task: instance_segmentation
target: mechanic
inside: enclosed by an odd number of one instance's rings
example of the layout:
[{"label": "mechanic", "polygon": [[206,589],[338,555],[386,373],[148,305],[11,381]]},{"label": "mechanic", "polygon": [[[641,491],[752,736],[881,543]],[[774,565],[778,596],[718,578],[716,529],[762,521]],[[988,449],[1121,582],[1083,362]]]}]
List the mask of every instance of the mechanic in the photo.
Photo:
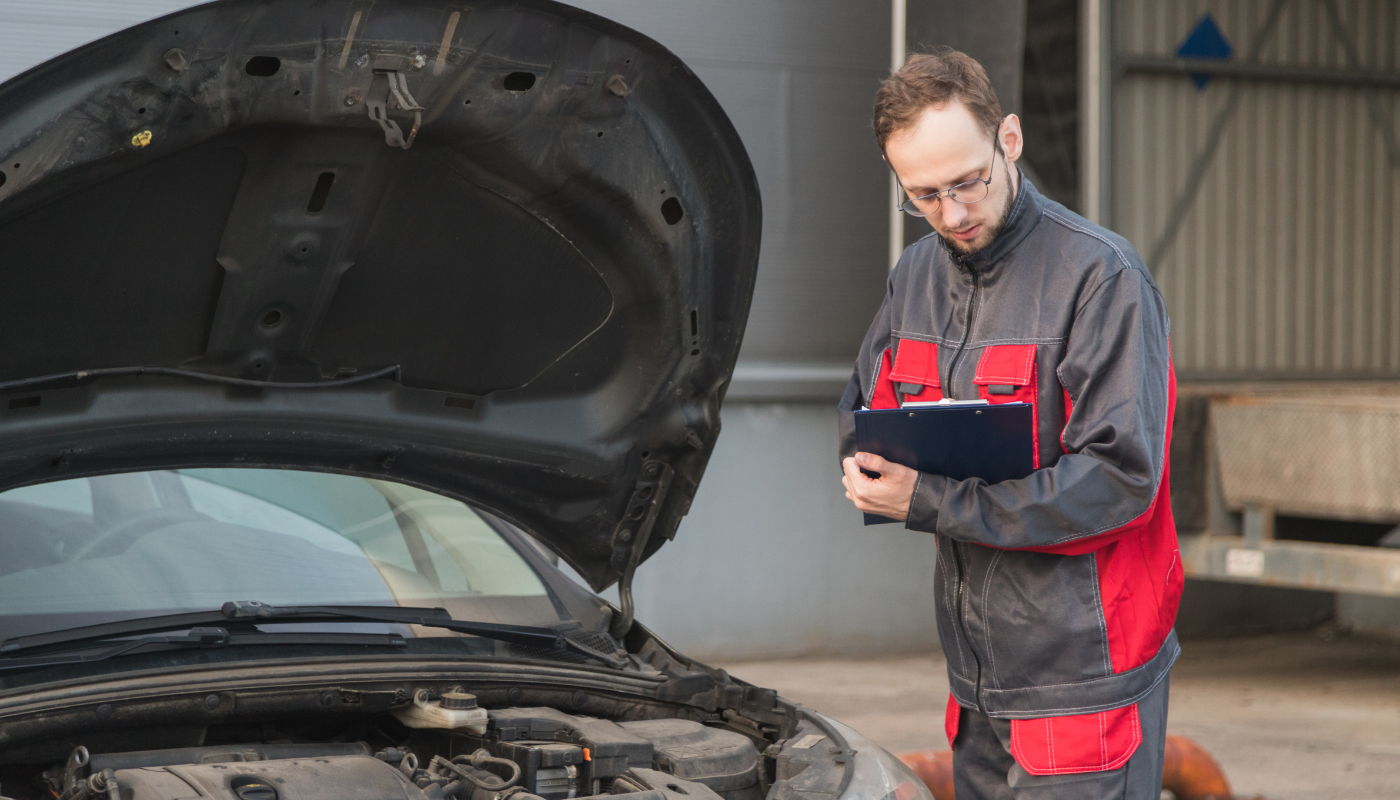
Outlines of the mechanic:
[{"label": "mechanic", "polygon": [[[843,485],[858,510],[904,521],[908,529],[936,534],[936,614],[951,687],[945,725],[953,755],[956,798],[1121,798],[1157,800],[1160,792],[1170,669],[1179,652],[1173,626],[1184,579],[1169,500],[1168,457],[1176,392],[1163,297],[1130,243],[1041,195],[1015,165],[1024,147],[1019,119],[1002,111],[984,69],[967,54],[946,50],[913,56],[880,86],[873,113],[877,141],[902,187],[904,211],[928,221],[935,231],[906,249],[889,277],[884,301],[867,333],[840,408]],[[855,450],[853,411],[944,399],[1030,403],[1035,417],[1034,472],[1027,478],[992,484],[922,473]]]}]

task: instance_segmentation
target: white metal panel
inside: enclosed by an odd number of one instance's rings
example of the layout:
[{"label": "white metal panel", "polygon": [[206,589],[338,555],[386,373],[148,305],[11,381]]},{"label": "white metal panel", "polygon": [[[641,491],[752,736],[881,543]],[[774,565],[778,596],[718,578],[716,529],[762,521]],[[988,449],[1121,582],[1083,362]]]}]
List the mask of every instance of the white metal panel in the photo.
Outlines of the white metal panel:
[{"label": "white metal panel", "polygon": [[[1171,312],[1175,361],[1184,376],[1329,377],[1400,377],[1400,170],[1368,103],[1373,101],[1393,133],[1400,124],[1400,91],[1335,85],[1250,81],[1235,90],[1230,79],[1216,78],[1202,92],[1186,76],[1128,73],[1117,76],[1114,93],[1113,224],[1150,258],[1218,116],[1233,100],[1235,105],[1218,150],[1185,217],[1155,271]],[[1344,29],[1355,43],[1359,64],[1351,66],[1321,0],[1286,0],[1276,27],[1266,39],[1258,60],[1266,64],[1393,71],[1400,69],[1400,5],[1388,0],[1337,0]],[[1171,56],[1204,13],[1211,13],[1241,60],[1267,17],[1275,0],[1116,0],[1114,7],[1115,48],[1119,55]]]}]

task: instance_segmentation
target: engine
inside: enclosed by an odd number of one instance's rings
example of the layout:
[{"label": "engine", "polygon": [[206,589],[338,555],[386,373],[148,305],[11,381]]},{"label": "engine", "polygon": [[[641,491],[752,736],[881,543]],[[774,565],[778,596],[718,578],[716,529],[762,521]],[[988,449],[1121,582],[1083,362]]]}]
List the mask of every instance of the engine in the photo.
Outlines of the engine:
[{"label": "engine", "polygon": [[747,735],[680,718],[616,722],[541,708],[503,708],[483,713],[482,725],[416,732],[412,743],[376,749],[364,742],[216,746],[95,754],[77,747],[64,767],[44,773],[52,794],[63,800],[444,800],[568,800],[629,794],[632,800],[762,800],[759,750]]}]

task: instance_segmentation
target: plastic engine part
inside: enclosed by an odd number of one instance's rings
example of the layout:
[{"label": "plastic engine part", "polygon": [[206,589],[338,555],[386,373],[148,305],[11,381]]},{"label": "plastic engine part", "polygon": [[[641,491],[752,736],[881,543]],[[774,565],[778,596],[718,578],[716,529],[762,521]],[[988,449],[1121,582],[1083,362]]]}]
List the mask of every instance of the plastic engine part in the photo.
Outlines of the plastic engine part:
[{"label": "plastic engine part", "polygon": [[661,719],[619,723],[622,728],[652,742],[655,749],[655,767],[677,777],[703,784],[730,800],[761,800],[763,794],[759,780],[758,751],[751,739],[737,732],[707,727],[696,721],[673,719]]},{"label": "plastic engine part", "polygon": [[367,755],[353,755],[228,763],[192,764],[117,770],[116,777],[123,800],[183,800],[197,796],[211,800],[426,800],[424,793],[410,782],[399,769]]}]

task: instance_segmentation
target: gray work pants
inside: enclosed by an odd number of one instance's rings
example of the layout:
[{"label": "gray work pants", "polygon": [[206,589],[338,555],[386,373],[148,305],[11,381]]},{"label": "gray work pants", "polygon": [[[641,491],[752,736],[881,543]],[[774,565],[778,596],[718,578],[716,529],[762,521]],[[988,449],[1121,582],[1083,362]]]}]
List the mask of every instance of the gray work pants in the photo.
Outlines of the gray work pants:
[{"label": "gray work pants", "polygon": [[1138,705],[1143,740],[1123,767],[1106,771],[1059,775],[1031,775],[1019,766],[1010,753],[1010,721],[991,718],[972,709],[962,709],[953,753],[955,797],[959,800],[1134,800],[1160,800],[1169,690],[1169,677],[1165,677]]}]

